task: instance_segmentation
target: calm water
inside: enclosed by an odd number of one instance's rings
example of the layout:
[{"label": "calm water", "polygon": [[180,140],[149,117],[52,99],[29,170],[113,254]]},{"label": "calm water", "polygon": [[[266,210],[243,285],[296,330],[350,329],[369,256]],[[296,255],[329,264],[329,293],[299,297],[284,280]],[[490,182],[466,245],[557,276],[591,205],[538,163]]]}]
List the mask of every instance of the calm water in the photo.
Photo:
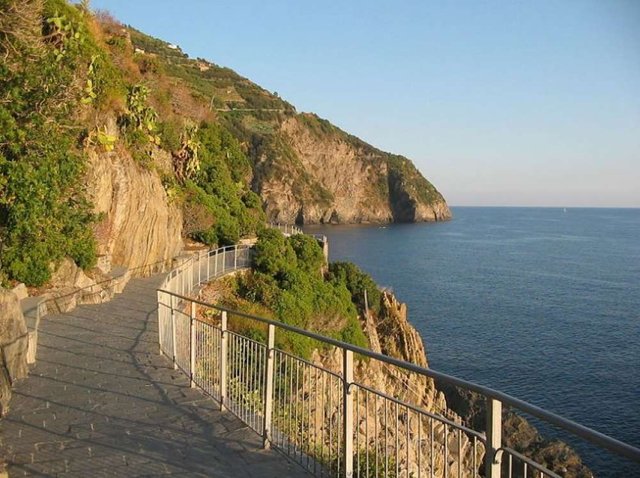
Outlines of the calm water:
[{"label": "calm water", "polygon": [[[640,210],[612,209],[488,208],[454,208],[452,222],[433,224],[399,225],[385,227],[331,226],[306,228],[310,231],[325,233],[330,239],[330,260],[351,260],[372,275],[380,285],[392,287],[399,299],[408,303],[410,320],[423,336],[432,368],[501,390],[631,444],[640,447]],[[625,462],[580,446],[584,461],[600,476],[640,476]]]}]

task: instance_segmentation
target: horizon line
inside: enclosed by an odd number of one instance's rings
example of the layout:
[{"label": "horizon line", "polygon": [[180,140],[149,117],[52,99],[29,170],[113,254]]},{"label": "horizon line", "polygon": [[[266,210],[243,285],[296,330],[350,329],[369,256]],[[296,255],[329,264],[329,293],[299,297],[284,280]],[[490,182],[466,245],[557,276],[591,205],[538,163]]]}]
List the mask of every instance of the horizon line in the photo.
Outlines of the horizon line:
[{"label": "horizon line", "polygon": [[566,205],[568,206],[556,205],[552,206],[546,205],[482,205],[460,204],[448,204],[449,207],[458,207],[481,208],[526,208],[549,209],[640,209],[640,206],[598,206],[594,205],[578,206],[574,206]]}]

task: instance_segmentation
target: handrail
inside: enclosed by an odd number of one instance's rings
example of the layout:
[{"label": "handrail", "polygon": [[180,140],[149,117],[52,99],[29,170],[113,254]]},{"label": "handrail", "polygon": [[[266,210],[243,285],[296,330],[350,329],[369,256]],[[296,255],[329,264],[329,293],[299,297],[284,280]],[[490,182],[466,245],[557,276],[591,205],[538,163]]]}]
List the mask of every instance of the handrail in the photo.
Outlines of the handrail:
[{"label": "handrail", "polygon": [[158,292],[166,293],[179,299],[259,322],[302,335],[320,342],[350,351],[357,354],[389,364],[459,387],[467,389],[495,399],[566,430],[578,436],[627,458],[640,463],[640,449],[621,441],[536,406],[507,394],[478,384],[392,357],[361,347],[344,342],[281,322],[245,313],[221,306],[212,304],[164,290],[158,288]]},{"label": "handrail", "polygon": [[[315,373],[324,373],[328,379],[337,380],[341,383],[343,411],[339,414],[342,425],[342,443],[329,444],[329,452],[342,450],[343,457],[352,456],[360,462],[357,453],[353,455],[353,439],[359,432],[352,429],[361,409],[353,410],[354,401],[361,397],[385,403],[385,423],[388,403],[405,410],[407,415],[404,426],[409,427],[412,412],[414,418],[431,420],[431,456],[434,452],[434,420],[444,427],[444,452],[446,456],[448,426],[458,435],[458,450],[461,450],[461,432],[473,442],[473,464],[476,465],[476,446],[478,442],[484,444],[487,456],[485,473],[488,478],[501,476],[500,457],[508,455],[510,467],[513,459],[519,460],[525,468],[535,462],[501,445],[501,414],[503,403],[558,427],[600,447],[640,464],[640,449],[502,392],[465,380],[281,322],[210,303],[190,297],[200,285],[230,272],[248,268],[252,262],[252,245],[236,245],[199,253],[190,257],[168,274],[158,290],[159,341],[161,352],[173,357],[174,366],[191,376],[192,386],[198,386],[221,403],[221,407],[228,408],[262,436],[266,447],[272,440],[272,398],[274,383],[273,372],[275,352],[297,371],[317,367]],[[475,431],[368,386],[353,379],[353,358],[354,354],[481,394],[487,399],[486,433]],[[283,330],[340,349],[343,356],[343,369],[340,375],[276,348],[274,344],[276,330]],[[246,385],[234,378],[233,386],[261,387],[263,412],[253,402],[249,403],[252,410],[244,408],[242,400],[249,400],[237,394],[238,388],[227,391],[226,386],[232,387],[231,375],[243,360],[237,357],[238,350],[227,348],[239,346],[262,350],[258,356],[261,366],[250,363],[243,364],[252,371],[244,373],[251,379]],[[268,329],[268,344],[259,344],[244,336],[230,333],[226,326],[229,315],[244,318],[266,325]],[[203,334],[206,328],[209,340],[216,340],[215,355],[207,360],[219,361],[219,369],[210,376],[203,376],[197,365],[198,346],[198,333]],[[221,323],[219,327],[197,317],[196,311],[198,306],[221,312]],[[300,447],[280,429],[274,438],[287,441],[287,449]],[[541,476],[552,478],[556,475],[539,464],[535,464],[536,469],[542,472]],[[297,227],[275,227],[289,234],[302,233]],[[407,441],[404,463],[409,463],[409,450]],[[234,359],[233,364],[227,364],[227,354]],[[348,459],[341,466],[355,466]],[[262,376],[262,382],[252,382],[256,376]],[[256,425],[262,412],[264,422]],[[462,464],[462,457],[458,454],[458,467]],[[367,425],[370,416],[365,410]],[[421,452],[418,439],[418,460]],[[354,449],[359,453],[359,441]],[[237,393],[232,398],[226,394]],[[399,423],[396,414],[395,427]],[[350,475],[346,467],[342,471]],[[406,438],[410,435],[407,427]]]},{"label": "handrail", "polygon": [[294,225],[283,224],[277,223],[270,223],[267,225],[271,228],[279,230],[286,235],[294,235],[303,234],[303,230]]},{"label": "handrail", "polygon": [[525,456],[513,449],[508,447],[502,447],[496,451],[496,455],[499,457],[502,455],[506,455],[511,458],[513,457],[539,471],[550,477],[548,478],[563,478],[555,473],[549,471],[542,467],[537,463],[529,458]]},{"label": "handrail", "polygon": [[71,298],[78,295],[80,300],[85,300],[89,297],[93,297],[101,294],[120,285],[121,281],[128,276],[135,277],[138,272],[143,271],[141,275],[145,275],[147,269],[153,271],[160,266],[165,267],[169,261],[162,260],[151,263],[147,263],[130,269],[126,268],[122,270],[122,272],[117,275],[103,279],[90,285],[82,287],[71,287],[74,289],[66,294],[58,295],[51,295],[48,293],[44,295],[39,307],[46,307],[45,311],[52,305],[54,305],[58,314],[62,312],[61,302],[63,304]]}]

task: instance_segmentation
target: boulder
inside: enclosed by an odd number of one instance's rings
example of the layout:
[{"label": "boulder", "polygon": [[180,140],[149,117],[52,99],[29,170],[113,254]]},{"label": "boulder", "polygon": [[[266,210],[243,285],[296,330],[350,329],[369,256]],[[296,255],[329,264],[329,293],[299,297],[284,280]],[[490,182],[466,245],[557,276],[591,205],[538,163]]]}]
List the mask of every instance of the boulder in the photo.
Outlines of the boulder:
[{"label": "boulder", "polygon": [[50,282],[51,288],[75,288],[80,289],[90,287],[95,284],[95,281],[87,276],[82,269],[77,266],[73,260],[69,258],[65,258],[57,269],[52,275]]},{"label": "boulder", "polygon": [[29,296],[27,288],[25,284],[23,283],[19,283],[19,284],[15,286],[12,290],[12,291],[18,298],[18,300],[22,300],[28,297]]},{"label": "boulder", "polygon": [[0,290],[0,415],[5,415],[11,396],[11,388],[15,381],[26,376],[28,372],[27,362],[28,342],[28,334],[27,329],[18,298],[12,291]]}]

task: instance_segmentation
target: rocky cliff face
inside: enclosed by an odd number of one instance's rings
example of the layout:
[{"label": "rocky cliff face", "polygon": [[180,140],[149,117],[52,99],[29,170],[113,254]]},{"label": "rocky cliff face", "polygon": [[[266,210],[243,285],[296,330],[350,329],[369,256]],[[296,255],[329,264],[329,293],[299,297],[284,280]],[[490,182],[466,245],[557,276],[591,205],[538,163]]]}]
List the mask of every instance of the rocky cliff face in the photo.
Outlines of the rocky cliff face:
[{"label": "rocky cliff face", "polygon": [[162,88],[172,85],[158,97],[170,98],[174,113],[181,117],[195,116],[198,121],[207,117],[221,125],[241,142],[252,165],[251,188],[261,196],[269,219],[280,223],[371,223],[437,221],[448,219],[451,214],[442,195],[422,175],[407,158],[383,152],[311,113],[298,113],[293,105],[229,69],[201,59],[192,60],[179,49],[171,48],[167,43],[129,28],[128,37],[139,53],[137,59],[146,82]]},{"label": "rocky cliff face", "polygon": [[28,337],[27,329],[17,296],[11,292],[0,289],[0,416],[5,415],[11,396],[11,387],[16,380],[26,377],[28,372],[27,363]]},{"label": "rocky cliff face", "polygon": [[254,188],[263,198],[267,214],[274,221],[286,223],[372,223],[438,221],[450,218],[451,214],[443,198],[406,158],[389,155],[343,132],[313,115],[301,114],[287,117],[279,124],[276,141],[270,143],[270,149],[256,151],[254,155],[255,167]]},{"label": "rocky cliff face", "polygon": [[[558,440],[549,440],[544,438],[533,425],[524,418],[512,412],[507,408],[503,408],[503,444],[531,458],[538,463],[542,464],[550,470],[566,478],[594,478],[590,469],[583,464],[579,454],[565,443]],[[446,397],[447,402],[452,409],[461,416],[465,424],[476,430],[484,430],[486,422],[486,401],[480,394],[446,384],[438,384],[438,387]],[[513,475],[516,478],[522,477],[522,471],[520,467],[514,466]],[[508,470],[508,463],[503,463],[503,470],[506,474]]]},{"label": "rocky cliff face", "polygon": [[[182,214],[180,208],[169,201],[157,170],[143,167],[136,163],[123,147],[111,152],[101,152],[95,149],[89,151],[89,160],[87,184],[87,191],[96,211],[102,218],[96,227],[99,254],[110,256],[112,263],[134,269],[145,265],[169,261],[182,250]],[[157,149],[155,160],[157,168],[171,171],[170,156]],[[118,132],[114,119],[107,122],[108,133],[117,138]]]},{"label": "rocky cliff face", "polygon": [[[398,457],[398,465],[401,471],[398,476],[417,476],[419,467],[421,474],[440,476],[476,476],[484,455],[484,446],[464,433],[458,433],[455,428],[399,406],[391,399],[383,399],[381,395],[373,394],[362,388],[355,388],[354,393],[356,424],[356,464],[365,476],[384,475],[384,465],[377,463],[377,450],[387,449],[387,455]],[[355,376],[357,381],[403,403],[411,404],[429,413],[438,415],[460,425],[463,421],[457,414],[448,408],[444,395],[436,389],[433,380],[417,374],[373,360],[362,360],[357,362]],[[372,350],[425,367],[428,363],[422,339],[419,334],[408,321],[406,304],[398,302],[392,294],[384,292],[381,301],[381,312],[377,315],[371,313],[364,320],[364,328]],[[339,374],[342,361],[341,355],[335,352],[328,354],[316,350],[314,362]],[[365,461],[373,463],[369,472],[364,473]],[[396,476],[393,463],[389,476]],[[341,391],[336,388],[336,396]],[[328,429],[331,424],[324,424]]]}]

